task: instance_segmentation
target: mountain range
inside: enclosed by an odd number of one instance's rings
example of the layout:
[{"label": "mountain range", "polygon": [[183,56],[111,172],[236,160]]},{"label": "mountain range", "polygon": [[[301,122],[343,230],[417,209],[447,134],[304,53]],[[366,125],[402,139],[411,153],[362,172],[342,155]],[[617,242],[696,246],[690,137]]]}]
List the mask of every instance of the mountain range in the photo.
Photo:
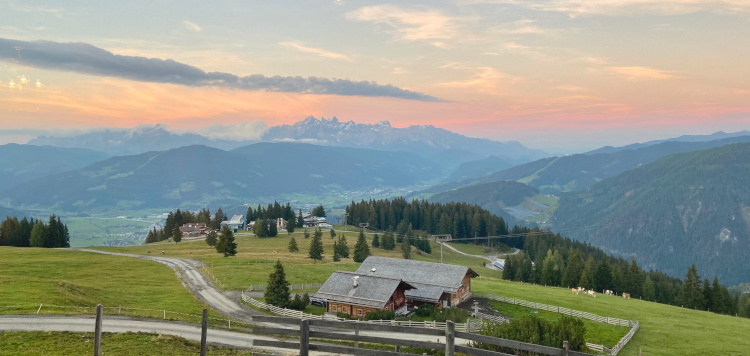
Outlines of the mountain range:
[{"label": "mountain range", "polygon": [[737,143],[711,149],[671,155],[595,184],[589,190],[567,193],[560,196],[559,206],[554,214],[552,225],[555,230],[576,239],[588,242],[605,250],[622,256],[637,255],[639,263],[650,268],[655,268],[676,276],[684,275],[691,263],[696,263],[703,276],[717,276],[726,283],[734,284],[747,281],[750,274],[750,259],[746,258],[750,247],[750,188],[747,183],[750,175],[750,143]]},{"label": "mountain range", "polygon": [[213,206],[244,203],[250,200],[271,200],[303,194],[319,196],[357,191],[360,195],[380,189],[405,187],[427,181],[444,173],[439,165],[416,154],[403,152],[393,152],[292,143],[258,143],[227,151],[205,146],[187,146],[165,151],[154,151],[136,155],[113,157],[86,167],[29,181],[2,192],[6,205],[40,206],[68,211],[161,208],[180,206],[202,207],[206,204]]},{"label": "mountain range", "polygon": [[80,148],[61,148],[57,147],[11,144],[0,146],[0,191],[25,182],[57,173],[81,168],[109,157],[106,153]]},{"label": "mountain range", "polygon": [[31,140],[27,144],[84,148],[105,152],[111,155],[126,155],[144,153],[150,151],[162,151],[183,146],[202,145],[228,150],[258,142],[294,142],[330,146],[377,149],[377,150],[413,152],[437,161],[449,168],[454,168],[463,162],[484,158],[492,155],[522,162],[526,162],[546,156],[545,152],[527,148],[517,142],[501,142],[484,139],[468,137],[429,125],[419,125],[402,128],[393,128],[387,120],[374,124],[361,124],[351,121],[343,122],[334,117],[329,120],[312,116],[292,125],[280,125],[255,132],[252,139],[229,140],[225,139],[211,139],[198,133],[186,133],[178,134],[168,131],[163,125],[149,126],[141,126],[129,129],[109,129],[70,136],[41,136]]}]

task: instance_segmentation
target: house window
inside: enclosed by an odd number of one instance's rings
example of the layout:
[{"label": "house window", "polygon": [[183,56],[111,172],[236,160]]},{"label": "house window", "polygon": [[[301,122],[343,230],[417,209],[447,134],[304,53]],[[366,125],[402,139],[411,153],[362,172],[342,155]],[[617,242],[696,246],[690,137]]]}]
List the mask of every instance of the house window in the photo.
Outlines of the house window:
[{"label": "house window", "polygon": [[337,312],[337,306],[335,305],[332,306],[332,311],[335,312]]},{"label": "house window", "polygon": [[362,316],[362,311],[363,310],[359,309],[357,311],[358,316]]},{"label": "house window", "polygon": [[347,312],[347,307],[342,307],[342,312],[347,313],[348,311]]}]

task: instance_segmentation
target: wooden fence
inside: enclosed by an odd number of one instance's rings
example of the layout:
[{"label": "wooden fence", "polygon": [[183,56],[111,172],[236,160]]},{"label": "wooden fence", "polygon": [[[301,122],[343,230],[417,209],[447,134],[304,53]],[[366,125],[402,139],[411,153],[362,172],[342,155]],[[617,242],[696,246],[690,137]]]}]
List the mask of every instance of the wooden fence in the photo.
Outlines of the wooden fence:
[{"label": "wooden fence", "polygon": [[473,293],[477,297],[484,298],[511,304],[524,306],[525,307],[568,315],[617,326],[629,327],[630,331],[612,348],[610,349],[602,345],[592,344],[586,344],[590,349],[614,356],[618,354],[625,345],[632,339],[639,327],[639,322],[635,321],[603,316],[562,307],[527,301],[515,298],[512,298],[494,294],[480,293]]},{"label": "wooden fence", "polygon": [[[322,285],[322,283],[310,283],[308,284],[293,284],[289,286],[290,290],[296,290],[315,289],[319,289]],[[259,284],[251,284],[247,291],[264,291],[267,289],[267,285]]]},{"label": "wooden fence", "polygon": [[474,293],[474,296],[493,300],[516,305],[520,305],[525,307],[568,315],[617,326],[633,328],[634,321],[617,318],[602,316],[595,314],[571,309],[563,307],[528,301],[520,299],[507,297],[499,295],[486,293]]},{"label": "wooden fence", "polygon": [[[283,325],[287,327],[272,327],[258,326],[252,329],[254,334],[273,335],[298,336],[300,341],[253,340],[253,346],[282,348],[299,350],[299,355],[306,356],[312,351],[371,356],[380,355],[411,355],[400,351],[400,347],[411,347],[445,351],[445,356],[454,356],[456,352],[474,356],[510,356],[509,354],[481,349],[473,347],[478,343],[498,346],[545,355],[564,356],[587,356],[591,354],[568,350],[567,340],[563,344],[561,349],[457,331],[453,322],[447,322],[445,330],[437,329],[411,328],[400,326],[381,325],[369,323],[357,323],[354,329],[352,324],[321,320],[302,320],[289,318],[262,316],[255,316],[255,320],[273,325]],[[313,338],[354,342],[354,347],[309,342]],[[394,346],[394,351],[366,349],[357,347],[360,342]],[[361,335],[362,330],[380,332],[382,336]],[[386,337],[390,334],[398,334],[398,338]],[[456,343],[457,339],[466,340],[462,343]],[[438,338],[433,341],[433,336]]]},{"label": "wooden fence", "polygon": [[[323,320],[341,322],[347,322],[348,327],[352,327],[352,323],[360,324],[365,323],[383,325],[409,327],[415,327],[437,329],[445,329],[447,322],[424,321],[420,322],[410,321],[381,320],[358,321],[341,318],[331,315],[326,314],[322,315],[317,315],[309,314],[296,310],[281,308],[268,304],[264,303],[246,295],[243,292],[241,296],[242,300],[258,308],[268,310],[274,314],[292,318],[310,320]],[[480,320],[469,320],[465,323],[455,324],[456,330],[467,332],[476,332],[482,329],[484,323]]]}]

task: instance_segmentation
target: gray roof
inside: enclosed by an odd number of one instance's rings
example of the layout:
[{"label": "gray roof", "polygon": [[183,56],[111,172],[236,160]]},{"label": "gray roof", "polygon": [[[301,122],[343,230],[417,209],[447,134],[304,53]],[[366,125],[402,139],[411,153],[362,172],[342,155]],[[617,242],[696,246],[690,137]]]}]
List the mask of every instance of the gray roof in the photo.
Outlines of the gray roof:
[{"label": "gray roof", "polygon": [[[401,286],[405,289],[415,288],[399,279],[365,275],[350,272],[334,271],[328,279],[312,297],[326,300],[382,309],[399,286]],[[353,277],[358,276],[358,285],[355,289],[353,285]]]},{"label": "gray roof", "polygon": [[464,277],[468,273],[472,278],[479,275],[468,267],[454,265],[420,261],[370,256],[361,264],[356,273],[369,275],[372,268],[376,268],[375,276],[391,278],[399,278],[417,288],[407,291],[406,296],[411,299],[415,299],[434,302],[438,301],[443,293],[456,293],[461,285]]}]

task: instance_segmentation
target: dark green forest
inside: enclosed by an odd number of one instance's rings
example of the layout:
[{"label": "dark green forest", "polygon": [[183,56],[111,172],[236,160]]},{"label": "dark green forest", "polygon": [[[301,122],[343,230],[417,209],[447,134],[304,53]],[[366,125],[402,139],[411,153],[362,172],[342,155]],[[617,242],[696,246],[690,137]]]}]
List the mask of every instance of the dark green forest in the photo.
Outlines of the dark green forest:
[{"label": "dark green forest", "polygon": [[60,219],[53,214],[49,218],[46,224],[41,219],[23,218],[19,221],[16,216],[6,218],[0,225],[0,246],[29,247],[59,248],[64,247],[70,247],[70,237],[67,226]]}]

